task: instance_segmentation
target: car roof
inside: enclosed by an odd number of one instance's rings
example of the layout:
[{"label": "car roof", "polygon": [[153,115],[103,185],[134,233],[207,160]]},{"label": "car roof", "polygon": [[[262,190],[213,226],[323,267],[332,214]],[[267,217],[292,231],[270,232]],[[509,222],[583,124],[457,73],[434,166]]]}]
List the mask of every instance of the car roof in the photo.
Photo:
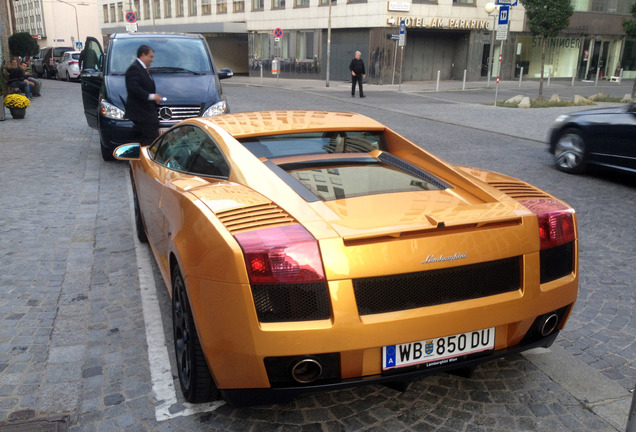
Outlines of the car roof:
[{"label": "car roof", "polygon": [[203,123],[211,123],[223,129],[235,138],[244,138],[255,136],[277,135],[299,133],[338,131],[353,131],[360,130],[369,131],[373,130],[384,131],[386,127],[373,119],[357,113],[347,112],[313,111],[307,110],[287,110],[283,111],[266,111],[246,112],[227,114],[215,117],[196,119]]},{"label": "car roof", "polygon": [[203,38],[200,34],[194,33],[164,32],[138,32],[136,33],[115,33],[110,36],[110,39],[127,39],[155,37],[159,38],[169,36],[188,38],[192,38],[201,39]]}]

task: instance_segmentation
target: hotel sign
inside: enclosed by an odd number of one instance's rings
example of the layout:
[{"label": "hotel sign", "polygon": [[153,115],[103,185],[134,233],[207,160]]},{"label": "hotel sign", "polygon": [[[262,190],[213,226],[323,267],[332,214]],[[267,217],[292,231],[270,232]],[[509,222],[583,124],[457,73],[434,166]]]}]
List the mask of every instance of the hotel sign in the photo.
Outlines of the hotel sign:
[{"label": "hotel sign", "polygon": [[488,30],[488,20],[480,19],[438,18],[440,17],[388,17],[387,22],[390,26],[396,22],[400,23],[403,19],[407,28],[424,28],[439,29],[462,30]]}]

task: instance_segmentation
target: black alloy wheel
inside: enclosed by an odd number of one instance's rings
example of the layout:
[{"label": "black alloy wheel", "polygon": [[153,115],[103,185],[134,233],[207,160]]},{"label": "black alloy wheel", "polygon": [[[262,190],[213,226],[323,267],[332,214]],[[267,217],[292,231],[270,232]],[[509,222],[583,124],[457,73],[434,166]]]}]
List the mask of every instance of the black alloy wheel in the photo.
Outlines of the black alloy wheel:
[{"label": "black alloy wheel", "polygon": [[134,208],[135,221],[137,237],[139,241],[143,243],[147,243],[148,241],[147,235],[145,231],[145,228],[140,208],[137,194],[136,189],[134,181],[132,185],[133,190]]},{"label": "black alloy wheel", "polygon": [[172,300],[173,333],[177,366],[180,384],[185,400],[191,403],[197,403],[206,402],[218,399],[219,392],[207,366],[194,323],[184,281],[177,266],[173,269],[172,288],[173,286]]}]

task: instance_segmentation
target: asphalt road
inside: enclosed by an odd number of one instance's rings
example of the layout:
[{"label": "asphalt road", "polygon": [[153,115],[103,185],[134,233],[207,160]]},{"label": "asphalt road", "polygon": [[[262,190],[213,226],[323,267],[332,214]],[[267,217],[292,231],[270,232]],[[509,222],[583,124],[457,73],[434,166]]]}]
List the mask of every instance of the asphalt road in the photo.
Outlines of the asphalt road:
[{"label": "asphalt road", "polygon": [[[126,163],[101,161],[97,133],[85,126],[79,84],[46,80],[42,98],[34,99],[25,119],[0,121],[0,253],[3,270],[0,274],[0,429],[44,418],[61,421],[76,431],[134,430],[340,431],[351,430],[396,431],[624,431],[636,377],[635,265],[636,247],[636,180],[604,171],[580,177],[556,172],[543,142],[552,119],[571,108],[522,110],[489,107],[494,92],[474,82],[466,92],[448,91],[462,83],[444,82],[444,92],[434,92],[435,83],[410,83],[399,86],[366,86],[367,99],[351,98],[348,84],[282,80],[236,77],[223,83],[233,112],[263,109],[318,109],[360,112],[381,121],[451,163],[477,166],[521,178],[564,199],[577,210],[580,234],[580,295],[572,316],[553,348],[484,364],[471,379],[442,374],[419,379],[405,393],[376,385],[303,397],[289,404],[240,409],[221,404],[194,406],[182,402],[173,359],[169,296],[146,247],[135,240]],[[631,90],[631,83],[595,88],[585,84],[570,89],[567,83],[553,83],[549,93],[590,95],[601,90],[620,97]],[[520,93],[534,95],[537,83],[509,83],[499,89],[500,99]]]}]

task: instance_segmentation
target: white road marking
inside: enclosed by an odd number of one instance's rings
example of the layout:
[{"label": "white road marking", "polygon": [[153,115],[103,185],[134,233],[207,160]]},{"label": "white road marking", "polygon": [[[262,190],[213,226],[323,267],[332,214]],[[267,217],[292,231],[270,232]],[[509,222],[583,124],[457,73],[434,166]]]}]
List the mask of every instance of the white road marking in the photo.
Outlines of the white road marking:
[{"label": "white road marking", "polygon": [[[199,404],[182,403],[178,404],[164,332],[163,324],[157,294],[157,290],[152,269],[151,253],[148,245],[141,243],[133,231],[133,237],[135,245],[135,251],[138,268],[139,280],[143,314],[144,319],[153,392],[156,398],[155,413],[156,421],[162,421],[181,416],[186,416],[198,413],[213,411],[225,404],[224,400],[211,403]],[[132,186],[129,180],[128,194],[132,218],[131,230],[136,230],[133,201]],[[173,405],[175,410],[171,412]]]}]

